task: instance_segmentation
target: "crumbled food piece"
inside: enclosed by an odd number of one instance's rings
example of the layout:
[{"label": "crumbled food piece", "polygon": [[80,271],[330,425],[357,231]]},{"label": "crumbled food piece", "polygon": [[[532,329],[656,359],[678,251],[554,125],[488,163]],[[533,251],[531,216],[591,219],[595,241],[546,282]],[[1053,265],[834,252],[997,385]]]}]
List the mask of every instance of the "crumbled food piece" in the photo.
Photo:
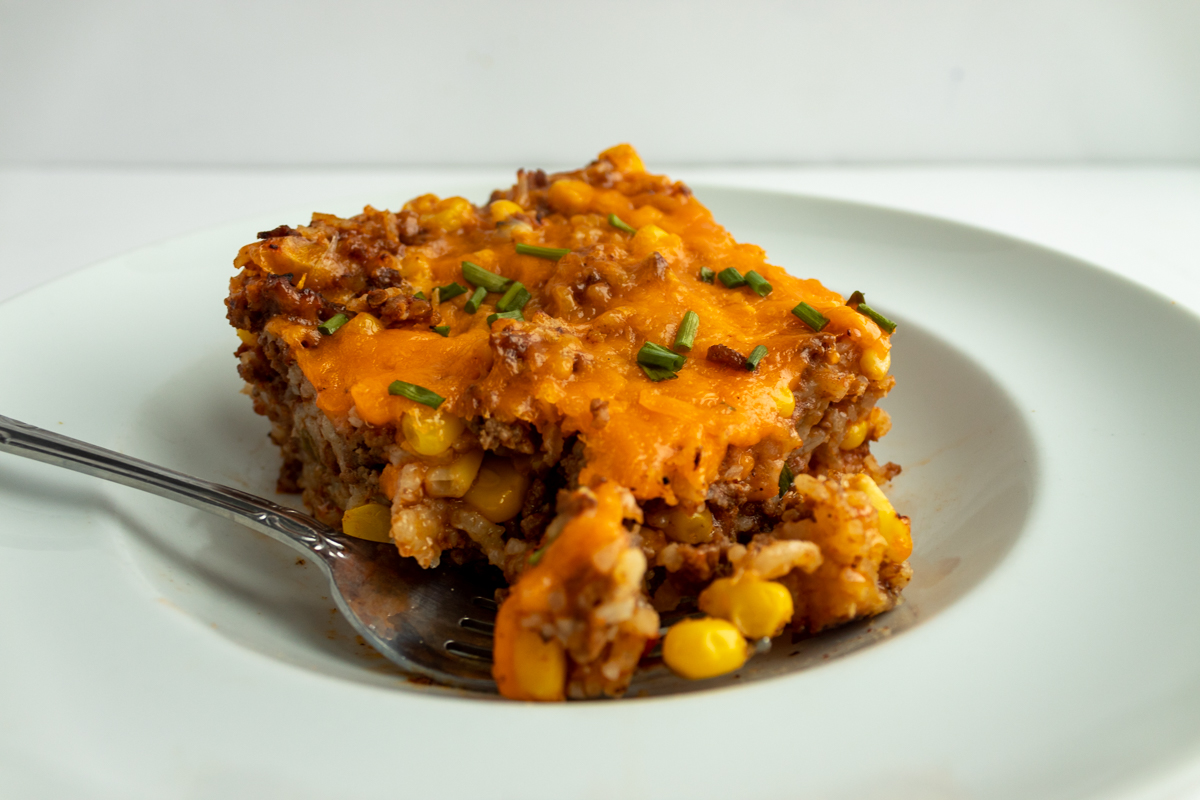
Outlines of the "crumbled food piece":
[{"label": "crumbled food piece", "polygon": [[748,362],[746,356],[730,347],[722,344],[716,344],[709,347],[705,358],[710,362],[735,369],[746,369]]}]

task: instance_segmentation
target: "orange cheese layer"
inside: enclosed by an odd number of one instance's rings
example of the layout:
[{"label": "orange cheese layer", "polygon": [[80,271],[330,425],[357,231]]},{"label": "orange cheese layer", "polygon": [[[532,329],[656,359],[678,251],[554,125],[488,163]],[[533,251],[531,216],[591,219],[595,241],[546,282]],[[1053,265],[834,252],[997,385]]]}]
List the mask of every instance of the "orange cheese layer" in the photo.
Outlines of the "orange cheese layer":
[{"label": "orange cheese layer", "polygon": [[[491,293],[475,314],[464,313],[465,295],[439,304],[440,323],[451,327],[447,338],[421,326],[374,331],[351,325],[311,347],[300,346],[306,325],[275,319],[272,330],[289,341],[301,369],[318,391],[318,406],[333,419],[344,419],[352,410],[370,426],[396,424],[413,403],[386,391],[395,379],[423,386],[446,398],[443,410],[467,418],[479,416],[530,423],[543,433],[555,426],[566,436],[578,434],[586,445],[587,464],[579,479],[584,486],[611,479],[645,500],[657,497],[695,505],[703,501],[729,447],[754,448],[775,460],[801,444],[790,421],[790,394],[807,365],[801,350],[812,333],[790,310],[803,300],[831,319],[825,333],[850,335],[864,348],[885,356],[890,342],[873,322],[844,305],[844,299],[815,280],[801,280],[766,262],[762,248],[737,243],[690,192],[642,170],[633,149],[620,145],[586,169],[551,184],[544,194],[552,212],[533,225],[512,217],[510,200],[477,208],[461,198],[418,197],[404,207],[421,214],[422,225],[440,234],[422,246],[408,247],[396,268],[424,294],[453,281],[468,287],[460,263],[467,259],[503,276],[521,281],[532,294],[522,321],[502,320],[486,325],[500,295]],[[637,367],[636,353],[647,340],[670,348],[683,315],[690,309],[700,316],[699,330],[685,365],[675,380],[653,383]],[[316,290],[334,282],[341,269],[324,248],[300,242],[291,249],[277,248],[253,259],[276,274],[292,272]],[[769,296],[700,281],[699,270],[704,267],[758,272],[774,286]],[[747,356],[759,344],[769,352],[753,373],[706,361],[706,351],[721,343]],[[559,262],[515,253],[516,242],[572,250]],[[777,472],[756,479],[758,500],[774,494]],[[621,231],[608,222],[610,212],[637,229],[636,235]]]}]

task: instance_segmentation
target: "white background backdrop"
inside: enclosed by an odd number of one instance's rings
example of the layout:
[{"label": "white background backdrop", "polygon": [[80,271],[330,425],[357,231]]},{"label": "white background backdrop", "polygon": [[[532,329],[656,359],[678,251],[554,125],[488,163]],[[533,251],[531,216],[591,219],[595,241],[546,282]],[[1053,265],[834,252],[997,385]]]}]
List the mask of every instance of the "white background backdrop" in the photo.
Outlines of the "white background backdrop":
[{"label": "white background backdrop", "polygon": [[581,2],[542,0],[406,2],[399,0],[215,0],[211,2],[0,0],[0,159],[7,164],[330,165],[573,164],[617,141],[633,141],[652,163],[1042,161],[1178,161],[1200,159],[1200,3],[1190,0],[612,0]]}]

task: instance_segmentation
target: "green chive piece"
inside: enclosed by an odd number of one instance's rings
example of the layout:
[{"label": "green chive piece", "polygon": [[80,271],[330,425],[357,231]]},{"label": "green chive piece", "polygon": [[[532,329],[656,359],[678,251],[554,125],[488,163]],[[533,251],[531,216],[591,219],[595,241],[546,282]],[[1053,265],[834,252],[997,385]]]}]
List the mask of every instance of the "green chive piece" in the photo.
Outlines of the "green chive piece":
[{"label": "green chive piece", "polygon": [[448,300],[468,292],[467,288],[456,282],[453,282],[444,286],[438,287],[440,302],[444,302]]},{"label": "green chive piece", "polygon": [[740,287],[746,285],[747,281],[735,268],[730,267],[723,270],[717,276],[725,286],[731,289]]},{"label": "green chive piece", "polygon": [[468,261],[462,261],[462,269],[464,278],[473,286],[482,287],[491,292],[502,293],[511,285],[512,281],[485,269],[478,265]]},{"label": "green chive piece", "polygon": [[750,371],[755,371],[759,362],[768,354],[768,350],[764,345],[759,345],[752,350],[746,361],[746,368]]},{"label": "green chive piece", "polygon": [[858,312],[865,315],[872,320],[882,329],[889,334],[893,333],[897,326],[895,322],[883,316],[869,306],[864,302],[860,302],[857,307]]},{"label": "green chive piece", "polygon": [[639,366],[648,378],[654,382],[662,382],[662,381],[675,379],[679,376],[671,370],[639,363]]},{"label": "green chive piece", "polygon": [[317,326],[317,330],[324,335],[331,335],[343,325],[350,320],[349,316],[343,313],[339,313]]},{"label": "green chive piece", "polygon": [[819,332],[829,323],[829,319],[805,302],[802,302],[792,309],[792,313],[796,316],[813,330]]},{"label": "green chive piece", "polygon": [[779,497],[783,497],[791,487],[794,480],[794,476],[789,466],[785,463],[782,468],[779,478],[778,487],[779,485]]},{"label": "green chive piece", "polygon": [[497,311],[506,312],[514,310],[521,311],[531,298],[531,295],[521,282],[514,282],[506,291],[496,304]]},{"label": "green chive piece", "polygon": [[698,330],[699,321],[699,317],[696,312],[689,310],[685,314],[676,335],[673,347],[676,350],[689,350],[693,347],[695,336]]},{"label": "green chive piece", "polygon": [[571,252],[571,249],[557,248],[551,248],[519,243],[515,245],[515,249],[518,254],[527,255],[554,261],[558,260]]},{"label": "green chive piece", "polygon": [[608,217],[609,224],[621,231],[631,234],[636,234],[636,229],[624,222],[614,213],[610,213]]},{"label": "green chive piece", "polygon": [[759,296],[764,297],[772,291],[772,285],[756,271],[751,270],[745,276],[744,280]]},{"label": "green chive piece", "polygon": [[846,305],[854,307],[863,302],[865,302],[865,297],[862,292],[855,290],[847,301]]},{"label": "green chive piece", "polygon": [[422,300],[426,300],[427,298],[422,291],[418,291],[413,295],[413,299]]},{"label": "green chive piece", "polygon": [[432,326],[431,329],[435,332],[444,337],[448,337],[450,329],[450,325],[442,325],[438,326]]},{"label": "green chive piece", "polygon": [[685,357],[662,346],[651,342],[645,342],[638,353],[636,360],[641,365],[661,368],[676,372],[682,369],[686,361]]},{"label": "green chive piece", "polygon": [[528,558],[528,564],[531,566],[536,566],[542,558],[547,547],[543,547],[534,551]]},{"label": "green chive piece", "polygon": [[474,292],[464,305],[464,311],[469,314],[474,314],[478,310],[480,305],[486,297],[488,291],[482,286],[478,286]]},{"label": "green chive piece", "polygon": [[499,319],[514,319],[524,321],[523,313],[518,308],[507,312],[494,313],[488,316],[486,321],[489,326]]},{"label": "green chive piece", "polygon": [[390,395],[400,396],[436,409],[444,402],[444,398],[428,389],[414,384],[397,380],[389,385],[388,391]]},{"label": "green chive piece", "polygon": [[299,437],[301,445],[307,455],[315,461],[321,459],[316,450],[315,444],[311,436],[306,429],[301,428]]},{"label": "green chive piece", "polygon": [[705,283],[713,284],[716,273],[708,267],[701,267],[699,274],[700,280]]}]

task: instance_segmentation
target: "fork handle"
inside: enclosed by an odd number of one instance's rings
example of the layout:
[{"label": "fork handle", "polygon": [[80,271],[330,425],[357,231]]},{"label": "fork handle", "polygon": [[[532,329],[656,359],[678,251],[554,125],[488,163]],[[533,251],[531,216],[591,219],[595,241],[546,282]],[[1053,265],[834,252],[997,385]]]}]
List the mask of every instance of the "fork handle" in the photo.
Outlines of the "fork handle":
[{"label": "fork handle", "polygon": [[146,491],[231,520],[255,529],[281,542],[329,561],[340,557],[346,551],[342,536],[308,515],[245,492],[194,477],[46,430],[0,415],[0,451],[29,458]]}]

